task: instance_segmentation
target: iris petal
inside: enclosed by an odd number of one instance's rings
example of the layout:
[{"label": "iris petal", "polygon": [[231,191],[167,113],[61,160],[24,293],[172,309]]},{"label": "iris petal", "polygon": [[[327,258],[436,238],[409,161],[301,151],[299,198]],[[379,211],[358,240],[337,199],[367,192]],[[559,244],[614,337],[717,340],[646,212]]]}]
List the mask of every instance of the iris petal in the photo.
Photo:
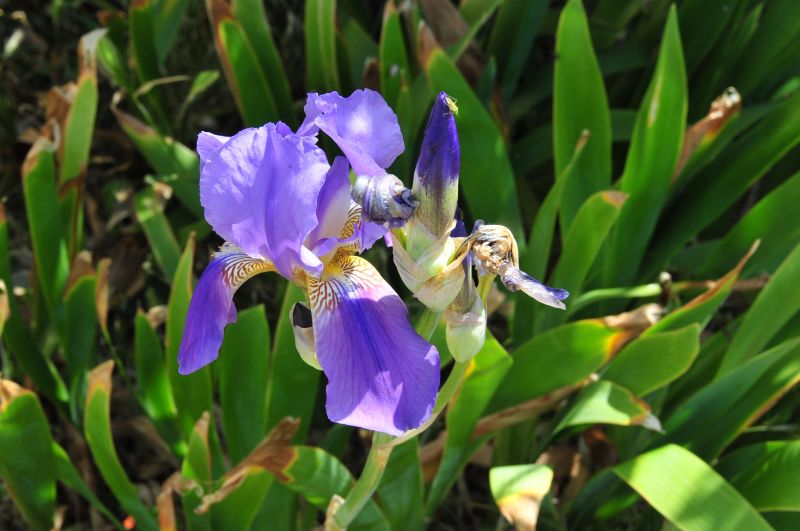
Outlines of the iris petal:
[{"label": "iris petal", "polygon": [[192,296],[184,327],[184,332],[178,356],[179,374],[190,374],[216,359],[222,342],[225,326],[236,320],[236,310],[233,303],[233,295],[240,285],[256,274],[275,270],[274,265],[266,260],[254,259],[233,246],[225,246],[212,260],[203,273]]},{"label": "iris petal", "polygon": [[207,221],[220,236],[238,246],[248,255],[272,261],[283,276],[292,278],[298,267],[315,274],[321,273],[322,263],[304,245],[307,235],[318,225],[316,213],[318,197],[329,168],[324,152],[314,145],[314,139],[295,136],[284,124],[268,124],[260,128],[243,130],[216,149],[208,149],[218,137],[202,135],[198,140],[202,156],[212,151],[204,163],[200,179],[201,200]]},{"label": "iris petal", "polygon": [[331,421],[395,435],[419,427],[429,418],[435,401],[439,383],[439,356],[436,349],[415,332],[408,320],[406,307],[398,296],[369,263],[359,257],[349,256],[331,264],[322,280],[309,280],[309,290],[317,355],[318,360],[328,379],[326,410]]},{"label": "iris petal", "polygon": [[562,301],[569,297],[569,291],[558,288],[552,288],[543,284],[528,274],[513,266],[509,266],[501,273],[501,279],[504,285],[509,289],[513,291],[521,291],[541,303],[559,309],[565,309],[566,307]]},{"label": "iris petal", "polygon": [[347,99],[334,92],[319,95],[315,93],[309,94],[305,108],[306,118],[298,133],[303,134],[314,134],[317,127],[327,134],[339,147],[348,159],[357,175],[374,176],[382,176],[393,162],[404,150],[403,138],[398,122],[397,117],[379,93],[368,89],[354,91]]}]

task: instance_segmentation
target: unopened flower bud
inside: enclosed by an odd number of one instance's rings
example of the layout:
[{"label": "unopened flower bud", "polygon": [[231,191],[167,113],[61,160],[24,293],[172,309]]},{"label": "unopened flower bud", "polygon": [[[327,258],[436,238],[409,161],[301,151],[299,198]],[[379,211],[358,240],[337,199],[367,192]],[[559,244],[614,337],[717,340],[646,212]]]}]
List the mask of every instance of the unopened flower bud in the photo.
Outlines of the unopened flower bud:
[{"label": "unopened flower bud", "polygon": [[443,317],[446,323],[446,340],[449,350],[457,362],[467,361],[476,355],[484,345],[487,319],[486,309],[478,293],[473,280],[471,259],[468,255],[461,264],[464,269],[464,280],[460,291],[444,313]]},{"label": "unopened flower bud", "polygon": [[394,259],[404,283],[428,308],[434,311],[444,311],[456,296],[463,282],[464,273],[460,263],[467,251],[458,249],[450,234],[453,228],[458,196],[458,179],[460,168],[460,151],[455,119],[456,108],[454,100],[442,92],[437,96],[432,108],[416,168],[412,190],[414,199],[418,202],[415,212],[403,229],[394,232]]},{"label": "unopened flower bud", "polygon": [[[453,99],[441,92],[435,100],[430,114],[415,172],[412,189],[414,197],[420,202],[414,221],[421,223],[436,239],[450,232],[457,205],[458,195],[458,183],[460,168],[460,150],[455,118],[457,110]],[[409,238],[413,238],[413,230],[410,229]]]}]

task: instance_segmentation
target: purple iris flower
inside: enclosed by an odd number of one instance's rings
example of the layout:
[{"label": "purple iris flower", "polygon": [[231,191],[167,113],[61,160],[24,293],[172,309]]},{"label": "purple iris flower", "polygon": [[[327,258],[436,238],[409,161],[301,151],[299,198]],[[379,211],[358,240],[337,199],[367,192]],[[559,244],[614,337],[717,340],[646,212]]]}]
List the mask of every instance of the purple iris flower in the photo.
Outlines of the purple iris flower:
[{"label": "purple iris flower", "polygon": [[[305,315],[303,326],[310,324],[313,332],[305,342],[328,379],[326,410],[331,421],[396,435],[420,426],[431,414],[439,386],[439,356],[437,350],[412,329],[404,303],[370,263],[356,255],[382,236],[386,230],[362,218],[362,208],[351,199],[349,173],[351,165],[358,176],[382,178],[386,169],[404,148],[396,116],[376,92],[358,91],[346,99],[335,93],[310,95],[306,106],[307,118],[295,134],[282,122],[244,130],[229,138],[201,132],[196,145],[201,161],[200,191],[205,218],[226,243],[214,257],[202,275],[191,300],[178,358],[180,374],[190,374],[216,359],[223,337],[223,328],[237,318],[232,298],[238,286],[257,273],[274,271],[306,290],[309,308],[297,307],[293,314]],[[319,129],[329,135],[345,154],[331,164],[316,143]]]}]

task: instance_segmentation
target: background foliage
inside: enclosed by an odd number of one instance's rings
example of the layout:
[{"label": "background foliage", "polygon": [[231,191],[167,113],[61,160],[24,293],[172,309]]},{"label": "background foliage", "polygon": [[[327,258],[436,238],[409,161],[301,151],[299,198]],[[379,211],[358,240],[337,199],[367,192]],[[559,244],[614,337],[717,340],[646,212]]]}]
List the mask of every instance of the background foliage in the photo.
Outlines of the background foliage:
[{"label": "background foliage", "polygon": [[[128,2],[56,0],[27,8],[0,2],[4,49],[0,61],[0,328],[2,336],[0,403],[0,528],[136,527],[140,529],[307,529],[320,523],[332,494],[344,494],[365,461],[368,438],[325,419],[321,375],[303,363],[295,351],[287,309],[303,295],[276,276],[260,276],[237,294],[239,321],[227,329],[219,361],[189,377],[178,377],[176,357],[193,282],[219,242],[201,216],[194,140],[199,129],[229,135],[242,127],[280,119],[296,127],[307,91],[379,89],[399,117],[407,149],[391,169],[409,185],[425,119],[434,95],[442,89],[458,100],[462,152],[461,197],[465,218],[508,225],[520,241],[524,270],[572,293],[565,314],[499,291],[491,294],[490,334],[442,422],[395,450],[380,489],[352,527],[373,529],[530,528],[553,530],[598,528],[793,529],[800,527],[800,394],[800,173],[800,28],[795,0],[469,0],[369,1],[147,0]],[[403,294],[384,248],[367,255]],[[442,330],[432,340],[446,353]],[[408,296],[413,316],[422,309]]]}]

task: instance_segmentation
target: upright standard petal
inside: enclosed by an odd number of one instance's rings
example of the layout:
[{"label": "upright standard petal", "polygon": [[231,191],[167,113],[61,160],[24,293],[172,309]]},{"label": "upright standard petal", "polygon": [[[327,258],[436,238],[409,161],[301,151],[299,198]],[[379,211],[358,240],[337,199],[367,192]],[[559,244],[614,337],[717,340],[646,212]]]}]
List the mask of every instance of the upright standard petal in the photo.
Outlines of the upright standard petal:
[{"label": "upright standard petal", "polygon": [[354,91],[349,97],[345,98],[334,92],[319,95],[315,93],[309,94],[305,107],[306,119],[297,134],[313,134],[317,127],[327,134],[339,147],[348,159],[357,175],[374,176],[382,176],[393,162],[404,150],[403,138],[398,122],[397,117],[379,93],[368,89]]},{"label": "upright standard petal", "polygon": [[252,258],[235,247],[226,245],[216,254],[203,273],[192,296],[184,327],[184,332],[178,356],[179,374],[190,374],[216,359],[221,345],[225,326],[236,320],[236,312],[233,302],[233,295],[240,285],[256,274],[276,270],[271,262]]},{"label": "upright standard petal", "polygon": [[406,307],[398,296],[369,263],[359,257],[349,256],[330,264],[321,280],[310,280],[309,290],[317,355],[318,360],[328,379],[326,408],[328,416],[332,421],[394,435],[419,427],[430,417],[435,401],[439,384],[439,356],[436,349],[415,332],[408,320]]},{"label": "upright standard petal", "polygon": [[442,91],[434,101],[426,128],[420,153],[415,170],[413,189],[414,196],[419,202],[416,217],[435,237],[439,237],[449,230],[456,211],[458,195],[458,181],[460,169],[460,145],[455,120],[456,107],[452,99]]},{"label": "upright standard petal", "polygon": [[316,275],[322,271],[322,264],[304,244],[307,236],[318,224],[316,212],[318,196],[329,168],[324,152],[307,139],[296,136],[281,124],[268,124],[260,128],[245,129],[230,139],[212,153],[203,165],[200,180],[201,202],[205,210],[205,217],[215,231],[226,240],[236,245],[249,255],[272,261],[283,276],[293,279],[298,267]]}]

